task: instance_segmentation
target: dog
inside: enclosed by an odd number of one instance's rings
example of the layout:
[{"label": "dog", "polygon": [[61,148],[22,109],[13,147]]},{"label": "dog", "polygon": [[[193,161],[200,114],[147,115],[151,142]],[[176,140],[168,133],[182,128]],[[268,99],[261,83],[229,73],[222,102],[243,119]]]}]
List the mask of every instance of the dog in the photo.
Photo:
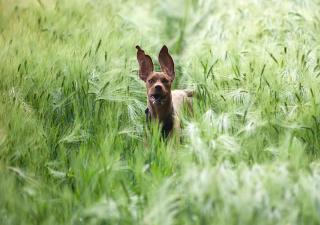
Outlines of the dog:
[{"label": "dog", "polygon": [[164,44],[160,51],[158,59],[162,70],[159,72],[154,71],[154,66],[151,57],[145,54],[144,50],[141,49],[140,46],[136,46],[137,52],[137,59],[139,66],[139,78],[145,82],[147,91],[147,108],[145,111],[147,125],[151,121],[157,121],[161,126],[161,133],[164,138],[171,136],[174,131],[180,130],[180,123],[178,117],[178,115],[184,103],[187,103],[190,108],[191,106],[191,98],[193,95],[193,91],[183,90],[171,90],[172,83],[175,78],[175,73],[174,62],[167,48]]}]

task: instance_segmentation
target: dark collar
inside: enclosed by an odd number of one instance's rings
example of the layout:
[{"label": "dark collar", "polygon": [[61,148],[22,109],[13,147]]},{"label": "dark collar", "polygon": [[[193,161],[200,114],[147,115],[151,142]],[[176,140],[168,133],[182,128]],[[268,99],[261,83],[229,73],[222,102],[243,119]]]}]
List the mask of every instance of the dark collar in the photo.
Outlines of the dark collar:
[{"label": "dark collar", "polygon": [[[162,129],[161,130],[162,136],[166,138],[166,136],[167,138],[170,132],[173,128],[173,123],[174,123],[173,119],[173,115],[171,113],[164,121],[162,125]],[[151,114],[149,108],[146,108],[145,112],[146,116],[146,121],[147,125],[150,123],[151,119]]]},{"label": "dark collar", "polygon": [[146,122],[148,125],[151,120],[151,114],[149,108],[146,108],[145,110],[146,118]]}]

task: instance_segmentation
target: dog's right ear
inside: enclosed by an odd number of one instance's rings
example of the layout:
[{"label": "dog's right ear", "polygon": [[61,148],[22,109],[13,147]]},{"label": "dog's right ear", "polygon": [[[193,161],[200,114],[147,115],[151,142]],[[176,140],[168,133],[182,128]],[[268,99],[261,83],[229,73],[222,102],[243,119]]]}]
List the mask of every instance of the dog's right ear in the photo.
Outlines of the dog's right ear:
[{"label": "dog's right ear", "polygon": [[153,72],[154,67],[153,64],[152,60],[150,56],[145,54],[145,52],[139,47],[141,46],[136,46],[137,50],[137,58],[139,65],[139,77],[144,81],[146,81],[147,78],[151,72]]}]

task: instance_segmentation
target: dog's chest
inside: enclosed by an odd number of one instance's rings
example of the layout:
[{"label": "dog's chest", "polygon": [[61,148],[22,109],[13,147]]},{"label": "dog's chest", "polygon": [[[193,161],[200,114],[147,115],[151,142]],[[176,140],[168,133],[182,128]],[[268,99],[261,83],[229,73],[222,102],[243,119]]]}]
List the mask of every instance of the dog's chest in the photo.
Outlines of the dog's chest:
[{"label": "dog's chest", "polygon": [[[163,137],[167,138],[172,131],[174,127],[174,115],[169,115],[161,124],[161,132]],[[149,108],[148,107],[145,111],[146,117],[146,122],[148,126],[152,119],[151,114]]]}]

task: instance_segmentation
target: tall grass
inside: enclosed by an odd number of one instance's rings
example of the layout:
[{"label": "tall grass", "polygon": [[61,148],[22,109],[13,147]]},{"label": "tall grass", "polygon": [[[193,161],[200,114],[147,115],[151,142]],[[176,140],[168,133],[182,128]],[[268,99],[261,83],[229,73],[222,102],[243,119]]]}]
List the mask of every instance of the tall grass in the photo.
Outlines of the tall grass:
[{"label": "tall grass", "polygon": [[[319,2],[315,0],[291,1],[215,1],[211,0],[143,1],[124,0],[118,1],[87,0],[81,1],[37,0],[15,1],[0,0],[0,219],[0,224],[217,224],[320,224],[320,166],[319,162],[320,138],[320,47]],[[144,113],[146,102],[144,83],[138,79],[135,47],[140,44],[155,60],[161,46],[167,43],[176,63],[175,88],[191,88],[196,90],[193,116],[182,115],[182,142],[162,141],[156,127],[152,135],[146,131]]]}]

